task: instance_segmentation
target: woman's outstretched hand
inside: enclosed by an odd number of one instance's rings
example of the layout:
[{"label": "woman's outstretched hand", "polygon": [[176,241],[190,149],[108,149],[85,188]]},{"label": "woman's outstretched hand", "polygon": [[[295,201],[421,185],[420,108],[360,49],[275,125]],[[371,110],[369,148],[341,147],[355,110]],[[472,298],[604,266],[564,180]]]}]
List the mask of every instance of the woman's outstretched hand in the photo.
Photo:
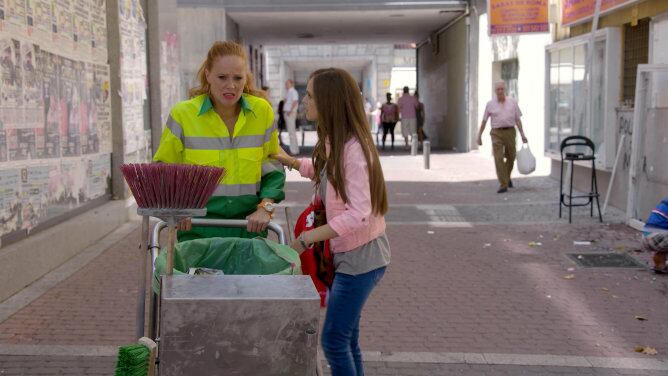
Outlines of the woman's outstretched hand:
[{"label": "woman's outstretched hand", "polygon": [[299,168],[299,161],[295,158],[291,156],[284,150],[280,147],[278,149],[278,153],[270,155],[270,158],[274,159],[278,161],[283,165],[292,168]]}]

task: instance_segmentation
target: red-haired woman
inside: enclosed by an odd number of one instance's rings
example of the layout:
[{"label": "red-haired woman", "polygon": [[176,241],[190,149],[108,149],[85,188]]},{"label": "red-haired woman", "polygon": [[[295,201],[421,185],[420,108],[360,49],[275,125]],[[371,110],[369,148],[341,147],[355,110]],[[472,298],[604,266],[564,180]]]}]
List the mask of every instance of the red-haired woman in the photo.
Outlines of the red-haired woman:
[{"label": "red-haired woman", "polygon": [[249,222],[246,230],[208,227],[190,228],[190,222],[181,223],[179,235],[179,241],[217,236],[254,237],[258,235],[266,236],[266,227],[274,212],[274,204],[284,198],[285,173],[281,165],[267,157],[278,151],[277,133],[273,126],[274,115],[271,105],[265,100],[263,91],[255,90],[244,47],[230,41],[219,41],[212,45],[198,73],[199,86],[190,90],[190,99],[176,104],[172,109],[161,138],[159,148],[153,159],[160,162],[193,164],[223,167],[226,171],[223,180],[207,204],[207,218],[240,219],[247,218]]}]

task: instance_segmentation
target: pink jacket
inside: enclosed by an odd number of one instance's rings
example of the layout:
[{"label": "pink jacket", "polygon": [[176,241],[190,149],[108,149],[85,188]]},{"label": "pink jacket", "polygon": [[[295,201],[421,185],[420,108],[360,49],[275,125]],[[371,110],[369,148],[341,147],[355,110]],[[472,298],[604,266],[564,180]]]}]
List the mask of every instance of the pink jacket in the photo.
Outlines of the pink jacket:
[{"label": "pink jacket", "polygon": [[[343,154],[344,162],[345,188],[349,203],[345,203],[336,193],[333,186],[328,182],[326,188],[326,200],[325,205],[327,222],[338,235],[338,236],[330,240],[331,251],[335,253],[350,251],[380,236],[385,230],[385,221],[383,216],[372,214],[372,210],[369,177],[366,160],[360,142],[355,138],[351,138],[345,145]],[[314,180],[315,173],[311,158],[302,158],[299,171],[302,176]]]}]

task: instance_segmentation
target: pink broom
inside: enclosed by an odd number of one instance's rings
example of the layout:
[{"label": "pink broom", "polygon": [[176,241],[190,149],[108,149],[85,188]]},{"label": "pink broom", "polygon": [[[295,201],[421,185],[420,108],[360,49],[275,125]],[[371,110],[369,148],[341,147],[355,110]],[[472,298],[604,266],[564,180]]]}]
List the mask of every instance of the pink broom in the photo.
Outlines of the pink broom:
[{"label": "pink broom", "polygon": [[[176,239],[176,223],[180,220],[187,218],[206,215],[206,203],[218,186],[224,174],[224,168],[192,165],[155,163],[153,164],[122,164],[120,168],[131,191],[138,205],[138,214],[143,216],[142,227],[142,242],[140,246],[142,251],[148,250],[149,217],[154,216],[166,221],[169,229],[168,236],[167,275],[173,275],[174,246]],[[145,292],[147,259],[144,255],[142,263],[137,315],[137,337],[143,337],[144,325]]]}]

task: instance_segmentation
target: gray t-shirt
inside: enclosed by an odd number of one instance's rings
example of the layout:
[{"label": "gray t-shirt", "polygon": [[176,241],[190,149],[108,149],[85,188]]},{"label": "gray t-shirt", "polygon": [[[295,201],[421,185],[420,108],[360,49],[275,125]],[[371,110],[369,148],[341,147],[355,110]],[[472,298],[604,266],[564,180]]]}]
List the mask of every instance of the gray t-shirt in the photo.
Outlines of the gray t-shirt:
[{"label": "gray t-shirt", "polygon": [[[380,236],[361,246],[346,252],[333,253],[335,272],[351,275],[356,275],[363,274],[382,267],[389,265],[391,255],[389,243],[388,239],[384,231]],[[326,188],[327,184],[326,167],[321,173],[319,191],[319,195],[322,202],[326,202]]]}]

